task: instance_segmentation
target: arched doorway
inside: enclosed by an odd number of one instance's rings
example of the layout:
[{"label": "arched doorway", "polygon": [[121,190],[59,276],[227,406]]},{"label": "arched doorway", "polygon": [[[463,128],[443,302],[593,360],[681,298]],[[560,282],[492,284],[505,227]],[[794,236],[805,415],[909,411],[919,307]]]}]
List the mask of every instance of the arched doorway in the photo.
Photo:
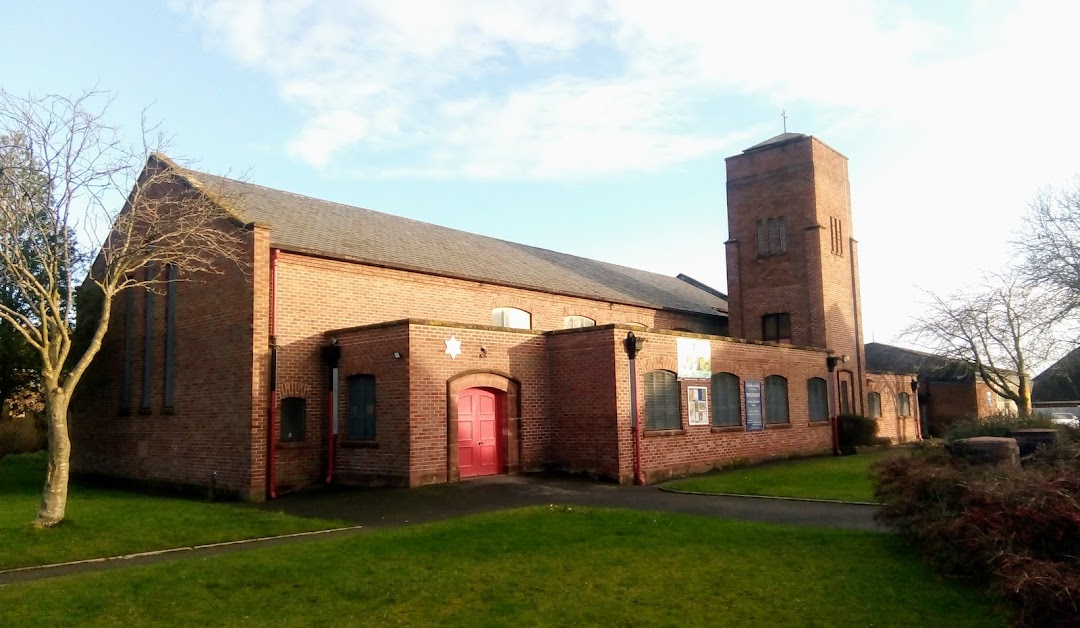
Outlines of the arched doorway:
[{"label": "arched doorway", "polygon": [[457,407],[457,429],[458,463],[460,477],[465,478],[497,474],[502,471],[504,455],[501,439],[503,419],[501,410],[503,405],[501,398],[502,391],[479,388],[469,388],[459,392]]},{"label": "arched doorway", "polygon": [[[508,373],[475,370],[462,372],[447,380],[447,453],[447,481],[454,481],[464,478],[497,473],[516,474],[520,472],[522,455],[520,405],[520,383]],[[486,449],[491,444],[483,430],[493,428],[495,449]],[[460,406],[468,404],[463,420]],[[463,430],[462,422],[469,424]],[[490,460],[494,456],[494,465]]]}]

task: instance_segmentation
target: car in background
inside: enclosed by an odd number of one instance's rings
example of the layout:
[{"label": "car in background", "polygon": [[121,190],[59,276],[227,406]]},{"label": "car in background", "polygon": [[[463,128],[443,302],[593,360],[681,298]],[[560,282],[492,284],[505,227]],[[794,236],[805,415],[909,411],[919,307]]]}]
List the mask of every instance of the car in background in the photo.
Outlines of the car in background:
[{"label": "car in background", "polygon": [[1080,429],[1080,418],[1073,414],[1061,412],[1055,412],[1050,415],[1050,421],[1056,425],[1062,425]]}]

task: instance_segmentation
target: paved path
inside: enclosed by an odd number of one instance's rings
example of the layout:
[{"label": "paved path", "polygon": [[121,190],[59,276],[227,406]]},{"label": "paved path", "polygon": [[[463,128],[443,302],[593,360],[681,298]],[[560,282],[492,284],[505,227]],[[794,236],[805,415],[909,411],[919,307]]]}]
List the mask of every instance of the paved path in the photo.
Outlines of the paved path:
[{"label": "paved path", "polygon": [[625,486],[593,482],[574,478],[523,475],[519,476],[496,476],[412,489],[357,489],[335,488],[292,496],[273,502],[259,504],[254,507],[302,516],[340,519],[369,528],[392,527],[523,506],[553,504],[586,505],[684,513],[688,514],[797,525],[836,527],[855,530],[885,531],[872,520],[877,506],[758,498],[696,495],[667,492],[656,486]]},{"label": "paved path", "polygon": [[410,489],[367,489],[333,488],[286,496],[276,501],[250,505],[254,508],[284,512],[299,516],[337,519],[349,522],[355,527],[335,531],[187,548],[40,568],[0,572],[0,586],[79,573],[86,573],[173,560],[196,558],[358,533],[362,531],[401,526],[517,507],[552,504],[612,507],[678,513],[795,525],[835,527],[854,530],[885,531],[873,521],[876,506],[742,497],[705,496],[666,492],[655,486],[640,487],[598,483],[584,480],[538,476],[492,476],[468,481]]}]

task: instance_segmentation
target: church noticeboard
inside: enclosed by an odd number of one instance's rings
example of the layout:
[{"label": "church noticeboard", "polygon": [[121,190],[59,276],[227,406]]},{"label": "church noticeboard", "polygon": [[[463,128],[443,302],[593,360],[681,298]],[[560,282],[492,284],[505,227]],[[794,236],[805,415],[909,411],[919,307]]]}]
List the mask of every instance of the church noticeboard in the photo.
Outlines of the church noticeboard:
[{"label": "church noticeboard", "polygon": [[688,396],[688,404],[687,408],[688,420],[688,424],[692,426],[702,426],[709,425],[707,388],[698,386],[687,386]]},{"label": "church noticeboard", "polygon": [[746,418],[746,431],[762,431],[764,427],[762,408],[762,388],[763,384],[762,380],[746,380],[744,383],[744,395]]}]

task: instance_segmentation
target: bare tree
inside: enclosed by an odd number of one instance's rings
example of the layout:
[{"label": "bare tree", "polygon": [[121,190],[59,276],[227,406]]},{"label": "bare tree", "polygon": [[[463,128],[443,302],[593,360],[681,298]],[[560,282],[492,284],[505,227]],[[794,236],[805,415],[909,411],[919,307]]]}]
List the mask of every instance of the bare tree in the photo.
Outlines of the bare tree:
[{"label": "bare tree", "polygon": [[[226,198],[192,186],[173,162],[147,149],[145,122],[142,145],[133,148],[124,144],[118,129],[105,122],[109,99],[93,90],[74,98],[53,95],[40,98],[18,98],[0,91],[0,281],[13,289],[18,305],[0,303],[0,318],[19,332],[40,358],[41,388],[45,398],[49,437],[48,467],[42,502],[34,524],[40,527],[54,526],[65,518],[71,453],[67,417],[72,394],[103,343],[116,294],[133,288],[152,289],[170,280],[165,265],[176,267],[175,277],[191,278],[201,273],[221,273],[223,261],[239,261],[243,234]],[[80,312],[80,330],[74,328],[76,277],[86,276],[81,289],[89,291],[95,312]],[[93,229],[109,226],[99,245]],[[77,348],[76,331],[85,339]]]},{"label": "bare tree", "polygon": [[905,330],[905,335],[941,356],[971,365],[972,374],[980,377],[996,394],[1015,403],[1021,417],[1031,414],[1031,383],[1030,370],[1048,362],[1059,352],[1061,342],[1053,330],[1061,321],[1060,316],[1049,304],[1047,295],[1010,274],[988,274],[976,289],[957,293],[945,298],[931,293],[926,312]]},{"label": "bare tree", "polygon": [[1030,285],[1037,285],[1051,293],[1054,297],[1052,305],[1064,315],[1080,310],[1080,176],[1076,176],[1072,185],[1060,189],[1048,188],[1041,191],[1029,205],[1028,219],[1024,231],[1015,243],[1020,249],[1023,255],[1022,273]]}]

